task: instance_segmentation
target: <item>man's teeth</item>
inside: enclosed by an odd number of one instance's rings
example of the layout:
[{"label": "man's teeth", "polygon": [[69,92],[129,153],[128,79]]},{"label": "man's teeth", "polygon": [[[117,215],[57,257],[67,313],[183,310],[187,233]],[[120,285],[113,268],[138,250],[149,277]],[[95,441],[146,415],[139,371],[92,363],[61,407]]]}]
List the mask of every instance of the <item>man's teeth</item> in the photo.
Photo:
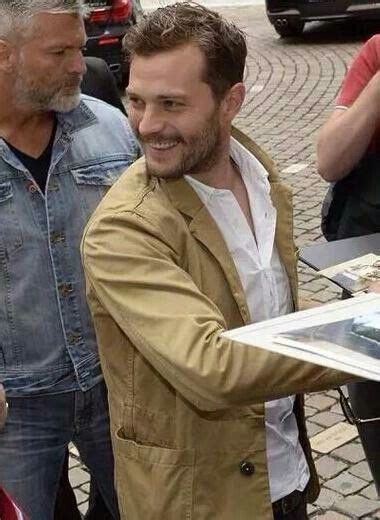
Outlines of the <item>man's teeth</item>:
[{"label": "man's teeth", "polygon": [[162,142],[156,143],[158,142],[153,143],[149,143],[149,147],[150,146],[153,148],[162,150],[171,148],[172,147],[177,145],[178,143],[178,141],[173,141],[171,142]]}]

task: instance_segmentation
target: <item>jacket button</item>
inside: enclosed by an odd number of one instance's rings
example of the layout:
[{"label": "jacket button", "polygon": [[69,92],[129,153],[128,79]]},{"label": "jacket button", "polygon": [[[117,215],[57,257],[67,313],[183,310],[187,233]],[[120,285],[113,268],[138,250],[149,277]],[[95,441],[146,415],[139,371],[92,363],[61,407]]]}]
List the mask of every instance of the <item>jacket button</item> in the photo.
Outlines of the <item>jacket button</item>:
[{"label": "jacket button", "polygon": [[249,476],[253,475],[255,471],[254,464],[248,460],[244,460],[240,462],[239,467],[241,473],[245,476]]},{"label": "jacket button", "polygon": [[27,183],[27,188],[30,193],[35,193],[39,190],[38,189],[34,183],[35,182],[29,181]]},{"label": "jacket button", "polygon": [[65,242],[65,237],[63,233],[55,232],[51,232],[50,237],[51,242],[54,243]]},{"label": "jacket button", "polygon": [[82,341],[82,339],[83,339],[81,335],[74,333],[71,333],[67,334],[67,340],[70,345],[75,345]]},{"label": "jacket button", "polygon": [[73,292],[73,288],[71,283],[63,283],[58,286],[58,288],[61,295],[62,296],[67,296]]}]

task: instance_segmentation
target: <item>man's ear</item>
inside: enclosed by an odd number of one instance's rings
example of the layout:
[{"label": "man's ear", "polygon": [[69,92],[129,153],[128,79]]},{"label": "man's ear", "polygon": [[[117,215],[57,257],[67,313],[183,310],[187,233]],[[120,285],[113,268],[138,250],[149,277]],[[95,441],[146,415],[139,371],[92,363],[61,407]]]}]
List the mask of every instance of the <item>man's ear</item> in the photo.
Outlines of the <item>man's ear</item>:
[{"label": "man's ear", "polygon": [[227,92],[224,97],[222,101],[223,111],[227,119],[231,121],[233,120],[240,110],[245,98],[245,88],[244,84],[240,82],[233,85]]},{"label": "man's ear", "polygon": [[11,70],[12,66],[12,49],[11,45],[8,41],[1,39],[0,40],[0,71],[4,72],[8,72]]}]

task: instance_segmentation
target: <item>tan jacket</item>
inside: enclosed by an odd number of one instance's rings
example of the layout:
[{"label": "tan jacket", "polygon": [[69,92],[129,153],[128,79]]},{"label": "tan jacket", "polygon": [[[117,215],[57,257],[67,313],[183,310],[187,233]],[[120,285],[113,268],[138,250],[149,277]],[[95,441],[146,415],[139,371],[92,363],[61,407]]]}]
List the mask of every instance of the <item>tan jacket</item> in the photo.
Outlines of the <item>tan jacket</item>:
[{"label": "tan jacket", "polygon": [[[160,180],[146,176],[143,158],[133,165],[113,187],[95,212],[85,232],[82,253],[88,282],[90,306],[94,317],[104,375],[108,386],[116,469],[116,481],[122,520],[268,520],[272,518],[266,460],[266,441],[263,401],[291,394],[329,388],[349,379],[346,375],[221,338],[220,331],[250,323],[248,308],[237,272],[219,230],[196,194],[185,180]],[[292,207],[290,193],[279,181],[271,162],[255,144],[240,135],[240,140],[258,157],[270,173],[271,196],[278,213],[276,233],[276,243],[290,280],[295,306],[297,295],[296,254],[292,238]],[[318,495],[318,485],[306,435],[301,397],[296,400],[296,412],[302,444],[309,462],[312,475],[308,490],[310,501]],[[249,475],[241,471],[241,464],[248,461]]]}]

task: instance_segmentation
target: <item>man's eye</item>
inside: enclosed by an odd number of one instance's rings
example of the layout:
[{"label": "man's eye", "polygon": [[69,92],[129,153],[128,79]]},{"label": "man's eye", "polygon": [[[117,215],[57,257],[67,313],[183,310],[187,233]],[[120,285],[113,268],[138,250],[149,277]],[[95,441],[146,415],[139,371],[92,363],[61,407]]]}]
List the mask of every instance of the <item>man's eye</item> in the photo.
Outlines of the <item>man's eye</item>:
[{"label": "man's eye", "polygon": [[60,55],[64,55],[65,51],[64,49],[61,49],[57,50],[51,51],[51,54],[58,56]]},{"label": "man's eye", "polygon": [[134,107],[139,108],[137,107],[142,107],[144,104],[142,100],[138,98],[128,96],[128,103],[132,105]]},{"label": "man's eye", "polygon": [[175,109],[179,108],[184,105],[183,104],[177,101],[168,99],[163,101],[163,104],[166,109]]}]

